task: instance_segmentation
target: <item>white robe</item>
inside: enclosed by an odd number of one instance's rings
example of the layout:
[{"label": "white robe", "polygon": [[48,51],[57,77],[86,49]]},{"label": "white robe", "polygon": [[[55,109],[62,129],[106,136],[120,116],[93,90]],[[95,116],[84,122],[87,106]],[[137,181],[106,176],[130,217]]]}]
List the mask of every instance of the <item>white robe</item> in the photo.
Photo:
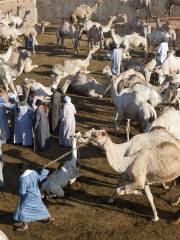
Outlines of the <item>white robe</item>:
[{"label": "white robe", "polygon": [[112,55],[112,73],[115,75],[119,76],[120,74],[121,67],[122,57],[123,54],[122,49],[114,49]]},{"label": "white robe", "polygon": [[168,51],[169,51],[169,47],[167,42],[162,42],[158,47],[158,52],[157,50],[158,56],[157,57],[157,61],[161,64],[164,62],[167,57]]},{"label": "white robe", "polygon": [[59,142],[61,145],[68,146],[72,146],[72,142],[70,137],[75,134],[75,118],[76,110],[73,104],[71,103],[65,103],[61,115],[60,132]]}]

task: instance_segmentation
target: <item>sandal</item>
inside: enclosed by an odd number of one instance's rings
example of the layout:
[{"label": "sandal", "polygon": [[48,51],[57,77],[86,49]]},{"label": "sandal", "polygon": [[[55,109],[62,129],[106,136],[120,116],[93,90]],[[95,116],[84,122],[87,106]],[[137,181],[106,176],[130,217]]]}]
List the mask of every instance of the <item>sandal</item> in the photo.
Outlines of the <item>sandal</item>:
[{"label": "sandal", "polygon": [[51,217],[46,220],[41,221],[45,224],[51,224],[52,222],[52,224],[56,221]]},{"label": "sandal", "polygon": [[20,231],[18,232],[22,231],[26,231],[28,228],[28,226],[27,225],[23,226],[18,226],[17,228],[17,225],[14,229],[14,231]]}]

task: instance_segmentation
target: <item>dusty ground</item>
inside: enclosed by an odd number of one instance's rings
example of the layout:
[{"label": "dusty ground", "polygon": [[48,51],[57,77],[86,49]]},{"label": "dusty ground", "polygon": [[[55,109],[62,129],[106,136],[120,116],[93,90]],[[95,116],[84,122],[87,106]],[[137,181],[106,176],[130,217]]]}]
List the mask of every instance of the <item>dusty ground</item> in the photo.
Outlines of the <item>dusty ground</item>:
[{"label": "dusty ground", "polygon": [[[175,187],[168,193],[159,186],[151,188],[154,196],[160,219],[160,221],[156,223],[151,222],[152,211],[145,197],[125,196],[116,199],[115,203],[111,205],[106,203],[108,198],[112,193],[117,181],[117,175],[107,163],[104,153],[100,150],[90,146],[80,151],[81,169],[81,176],[75,184],[66,190],[66,196],[64,200],[52,200],[45,203],[55,220],[55,225],[44,225],[41,223],[31,223],[27,232],[23,233],[19,233],[13,232],[12,223],[12,217],[18,203],[17,185],[19,174],[17,164],[23,162],[27,162],[35,166],[39,165],[41,166],[49,162],[67,151],[58,145],[58,139],[52,136],[52,144],[51,148],[47,153],[40,155],[33,153],[32,149],[27,149],[22,147],[9,144],[3,147],[5,164],[5,181],[6,185],[3,193],[0,193],[0,229],[6,233],[9,239],[20,240],[24,239],[33,240],[58,240],[62,239],[75,240],[104,240],[108,239],[115,240],[119,240],[132,239],[130,240],[151,239],[176,240],[180,239],[180,226],[173,226],[169,224],[169,220],[178,209],[169,205],[169,201],[174,201],[177,197],[180,189],[179,185]],[[93,99],[76,95],[71,95],[73,103],[75,103],[78,112],[77,119],[77,130],[82,132],[93,127],[106,129],[115,142],[125,142],[125,132],[123,129],[117,138],[114,136],[112,124],[112,120],[114,109],[110,99],[108,97],[102,100]],[[38,48],[38,54],[33,56],[34,63],[41,66],[27,76],[38,80],[47,85],[51,84],[51,66],[65,58],[74,57],[73,54],[70,41],[66,42],[69,48],[68,52],[65,56],[61,50],[56,49],[55,44],[56,40],[54,32],[55,28],[49,28],[46,33],[38,38],[40,45]],[[102,55],[97,60],[93,60],[90,66],[93,75],[101,82],[103,78],[101,74],[103,67],[110,63],[106,61],[102,61]],[[81,56],[86,57],[86,43],[82,41],[81,48]],[[146,61],[141,53],[136,53],[136,58]],[[133,125],[131,133],[133,135],[137,134],[137,128]]]}]

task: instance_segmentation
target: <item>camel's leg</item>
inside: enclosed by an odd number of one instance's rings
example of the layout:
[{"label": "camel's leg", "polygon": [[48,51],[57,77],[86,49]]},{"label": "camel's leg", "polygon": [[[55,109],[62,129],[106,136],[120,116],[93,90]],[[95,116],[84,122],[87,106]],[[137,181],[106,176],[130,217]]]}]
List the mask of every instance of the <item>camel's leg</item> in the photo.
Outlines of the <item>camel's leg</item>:
[{"label": "camel's leg", "polygon": [[130,119],[127,119],[126,127],[127,141],[128,143],[130,139]]},{"label": "camel's leg", "polygon": [[162,185],[165,190],[169,190],[170,187],[165,184],[166,183],[162,183]]},{"label": "camel's leg", "polygon": [[98,98],[102,98],[102,95],[95,92],[95,89],[93,89],[89,91],[89,96],[91,97]]},{"label": "camel's leg", "polygon": [[180,201],[180,195],[177,200],[178,201],[173,202],[172,205],[175,206],[179,205]]},{"label": "camel's leg", "polygon": [[151,206],[151,207],[153,211],[154,216],[153,221],[158,221],[159,219],[156,208],[154,204],[153,196],[150,190],[150,189],[149,185],[145,185],[144,189],[147,197]]},{"label": "camel's leg", "polygon": [[71,83],[71,80],[69,79],[67,79],[61,89],[63,94],[65,94],[66,93],[68,88]]}]

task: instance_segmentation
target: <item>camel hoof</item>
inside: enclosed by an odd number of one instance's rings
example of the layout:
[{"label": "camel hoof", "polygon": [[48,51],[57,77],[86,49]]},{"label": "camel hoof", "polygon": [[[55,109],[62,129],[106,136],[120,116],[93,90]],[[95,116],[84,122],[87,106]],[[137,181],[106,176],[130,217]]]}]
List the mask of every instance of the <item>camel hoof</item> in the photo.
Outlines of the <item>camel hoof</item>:
[{"label": "camel hoof", "polygon": [[175,201],[177,202],[172,202],[171,205],[174,206],[178,206],[179,202]]},{"label": "camel hoof", "polygon": [[114,203],[114,198],[112,197],[108,199],[107,203],[111,204]]},{"label": "camel hoof", "polygon": [[120,187],[116,189],[117,194],[120,195],[124,195],[125,193],[125,188],[124,187]]},{"label": "camel hoof", "polygon": [[157,216],[152,219],[154,222],[155,222],[159,221],[159,217]]}]

